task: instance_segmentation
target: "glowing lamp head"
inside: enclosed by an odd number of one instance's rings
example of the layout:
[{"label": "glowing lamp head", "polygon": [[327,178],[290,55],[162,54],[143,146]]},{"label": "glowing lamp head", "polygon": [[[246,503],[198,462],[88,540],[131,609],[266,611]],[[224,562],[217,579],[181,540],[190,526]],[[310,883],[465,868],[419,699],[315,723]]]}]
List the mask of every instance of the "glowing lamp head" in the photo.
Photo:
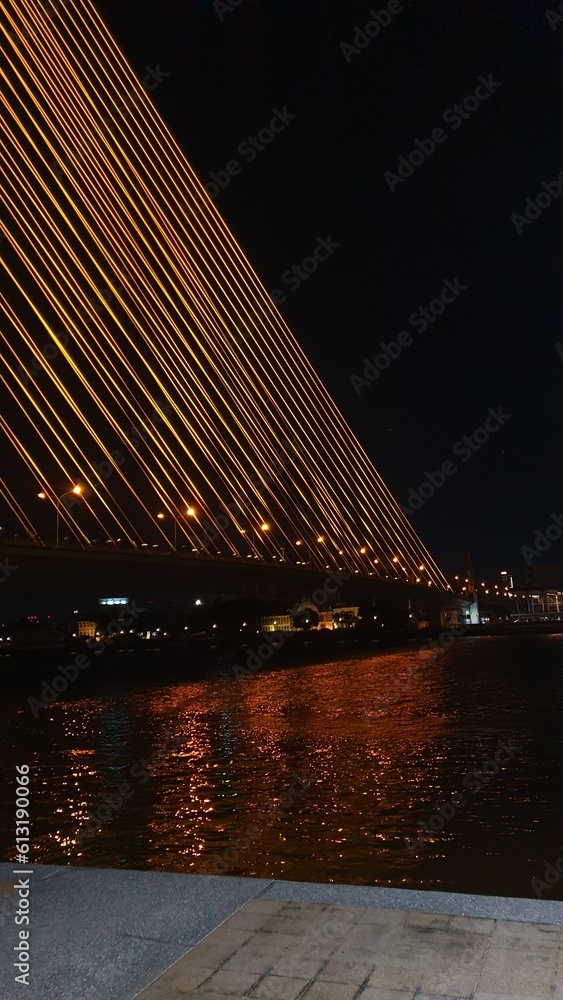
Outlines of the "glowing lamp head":
[{"label": "glowing lamp head", "polygon": [[367,548],[366,547],[362,547],[360,550],[360,554],[365,554],[367,552]]},{"label": "glowing lamp head", "polygon": [[393,557],[393,563],[398,563],[399,561],[398,557]]},{"label": "glowing lamp head", "polygon": [[158,513],[157,517],[162,520],[163,519],[167,516],[163,513]]},{"label": "glowing lamp head", "polygon": [[319,543],[323,543],[325,540],[325,536],[321,535],[319,535],[317,539],[318,544]]},{"label": "glowing lamp head", "polygon": [[47,494],[46,493],[42,491],[37,494],[38,498],[42,499],[46,499],[47,498]]},{"label": "glowing lamp head", "polygon": [[261,526],[261,530],[263,531],[267,531],[270,529],[270,525],[266,523],[263,523]]},{"label": "glowing lamp head", "polygon": [[191,507],[188,507],[186,511],[186,516],[191,517],[195,516],[196,512],[194,508],[190,506]]},{"label": "glowing lamp head", "polygon": [[76,495],[80,495],[82,493],[82,489],[81,487],[77,485],[78,486],[74,486],[72,490],[72,493]]}]

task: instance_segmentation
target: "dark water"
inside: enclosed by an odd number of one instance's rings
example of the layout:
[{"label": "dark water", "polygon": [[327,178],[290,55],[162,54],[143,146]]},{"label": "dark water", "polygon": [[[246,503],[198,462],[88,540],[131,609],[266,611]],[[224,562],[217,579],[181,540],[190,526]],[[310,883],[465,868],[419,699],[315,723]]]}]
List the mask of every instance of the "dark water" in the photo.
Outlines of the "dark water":
[{"label": "dark water", "polygon": [[[34,719],[25,700],[41,686],[36,680],[5,691],[2,761],[0,857],[12,859],[13,774],[16,762],[32,766],[34,862],[206,873],[220,868],[229,874],[536,897],[530,879],[543,879],[546,864],[563,855],[561,818],[562,784],[561,692],[563,675],[563,636],[500,638],[467,638],[438,654],[411,649],[336,659],[328,663],[265,669],[241,680],[229,674],[195,681],[134,679],[113,666],[74,689]],[[563,899],[563,878],[544,892],[544,898]],[[84,825],[102,806],[101,828],[94,832]],[[457,794],[463,796],[440,817],[435,812]],[[296,784],[295,774],[308,777],[309,787]],[[431,823],[416,847],[419,826]],[[249,832],[235,851],[231,844]]]}]

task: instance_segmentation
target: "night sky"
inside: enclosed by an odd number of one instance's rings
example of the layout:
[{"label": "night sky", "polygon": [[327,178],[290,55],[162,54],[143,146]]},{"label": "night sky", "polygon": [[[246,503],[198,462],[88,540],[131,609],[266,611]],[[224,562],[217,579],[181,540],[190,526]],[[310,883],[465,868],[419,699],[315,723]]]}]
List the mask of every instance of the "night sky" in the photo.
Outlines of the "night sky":
[{"label": "night sky", "polygon": [[[97,5],[136,69],[157,65],[168,74],[152,95],[204,184],[234,158],[243,168],[214,199],[269,290],[284,290],[283,314],[400,504],[448,458],[458,469],[412,517],[412,522],[444,570],[462,567],[469,546],[478,574],[492,574],[505,564],[520,576],[524,566],[520,550],[563,509],[561,469],[563,359],[558,355],[558,285],[561,271],[556,234],[561,222],[561,201],[552,204],[518,232],[513,219],[563,168],[557,136],[558,47],[563,29],[549,25],[544,5],[512,0],[464,3],[407,1],[375,37],[357,35],[364,48],[342,48],[371,18],[368,2],[241,2],[234,7],[174,0],[115,0]],[[374,381],[355,389],[350,379],[404,329],[413,340]],[[404,182],[387,182],[384,175],[439,127],[447,135]],[[412,314],[441,294],[445,278],[468,287],[424,330],[408,323]],[[312,252],[319,236],[340,245],[298,288],[285,272]],[[241,142],[268,125],[273,107],[296,116],[253,160]],[[454,444],[483,425],[489,407],[511,416],[471,457]],[[492,90],[465,119],[447,110],[474,94],[482,75]],[[550,551],[550,562],[561,554],[560,544]]]},{"label": "night sky", "polygon": [[[535,199],[563,168],[558,138],[557,86],[563,25],[549,24],[544,3],[503,0],[392,3],[375,38],[362,31],[384,4],[239,0],[238,6],[181,0],[101,0],[96,5],[141,78],[150,66],[164,77],[150,93],[203,183],[233,160],[239,164],[214,201],[269,290],[278,292],[281,311],[397,500],[403,505],[430,473],[449,460],[456,470],[412,516],[412,524],[446,573],[463,568],[468,547],[479,577],[506,567],[522,580],[526,569],[520,550],[563,509],[561,466],[563,349],[558,304],[561,258],[556,235],[561,222],[561,199],[542,209],[530,223],[523,215],[527,198]],[[410,334],[408,346],[368,385],[351,380],[404,330]],[[509,418],[472,454],[456,443],[475,432],[499,407]],[[328,259],[302,281],[285,274],[311,254],[321,238],[335,247]],[[426,325],[412,316],[442,294],[445,279],[458,289],[456,299]],[[287,124],[262,151],[244,143],[268,125],[276,109]],[[440,128],[432,155],[417,154],[405,180],[396,176],[400,156],[406,157]],[[563,556],[560,542],[550,549],[549,562]],[[471,112],[453,110],[468,97]]]}]

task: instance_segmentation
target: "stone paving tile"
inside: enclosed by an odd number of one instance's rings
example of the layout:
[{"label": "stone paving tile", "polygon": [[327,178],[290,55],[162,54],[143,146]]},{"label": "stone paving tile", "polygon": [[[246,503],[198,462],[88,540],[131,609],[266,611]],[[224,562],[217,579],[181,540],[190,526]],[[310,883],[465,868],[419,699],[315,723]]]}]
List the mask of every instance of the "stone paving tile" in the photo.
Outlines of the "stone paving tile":
[{"label": "stone paving tile", "polygon": [[195,946],[189,954],[192,964],[208,968],[216,968],[224,962],[231,956],[236,954],[239,950],[252,936],[256,932],[245,930],[227,930],[227,923],[215,930],[199,944]]},{"label": "stone paving tile", "polygon": [[309,981],[306,979],[268,975],[250,992],[249,997],[258,1000],[297,1000],[302,994]]},{"label": "stone paving tile", "polygon": [[328,917],[336,917],[340,921],[355,924],[361,921],[366,912],[366,907],[361,907],[338,905],[332,905],[325,908],[325,915]]},{"label": "stone paving tile", "polygon": [[419,912],[304,904],[257,898],[242,907],[139,996],[137,1000],[243,1000],[414,1000],[525,1000],[563,1000],[563,927],[545,924],[449,916]]},{"label": "stone paving tile", "polygon": [[253,910],[249,910],[245,905],[230,917],[228,922],[230,928],[238,930],[245,930],[254,931],[262,929],[265,924],[273,918],[272,914]]},{"label": "stone paving tile", "polygon": [[361,993],[361,1000],[413,1000],[415,990],[376,989],[368,987]]},{"label": "stone paving tile", "polygon": [[374,963],[367,960],[349,961],[335,959],[331,959],[326,963],[318,974],[317,979],[321,981],[356,984],[359,987],[362,983],[368,979],[374,968]]},{"label": "stone paving tile", "polygon": [[217,970],[211,977],[201,984],[196,992],[197,996],[212,993],[238,995],[245,996],[250,990],[259,980],[259,974],[230,970],[232,971]]},{"label": "stone paving tile", "polygon": [[267,933],[259,931],[233,955],[227,961],[224,966],[225,970],[236,970],[250,972],[267,973],[289,947],[294,946],[295,938],[291,935],[276,933]]},{"label": "stone paving tile", "polygon": [[194,990],[214,973],[214,968],[202,968],[192,965],[188,960],[188,956],[185,956],[158,979],[141,994],[139,1000],[144,1000],[145,996],[149,1000],[177,1000],[177,998],[185,998],[191,995]]},{"label": "stone paving tile", "polygon": [[266,932],[279,932],[300,935],[309,929],[313,923],[319,919],[320,915],[315,914],[314,916],[308,914],[301,916],[287,914],[282,912],[268,919],[261,929]]},{"label": "stone paving tile", "polygon": [[430,914],[415,911],[406,913],[403,922],[404,928],[419,928],[424,930],[429,928],[434,929],[445,929],[452,918],[448,915],[436,914]]},{"label": "stone paving tile", "polygon": [[491,935],[495,926],[495,920],[486,918],[458,916],[451,916],[447,928],[447,932],[470,932],[476,934]]},{"label": "stone paving tile", "polygon": [[[280,911],[287,905],[285,901],[281,900],[258,898],[254,898],[245,903],[241,909],[251,912],[263,913],[272,915]],[[236,912],[241,912],[240,910]]]},{"label": "stone paving tile", "polygon": [[310,985],[308,989],[303,995],[302,1000],[355,1000],[358,990],[357,986],[338,983],[319,982],[317,981]]},{"label": "stone paving tile", "polygon": [[[474,996],[474,1000],[538,1000],[538,995],[544,1000],[552,1000],[553,994],[547,993],[538,994],[538,993],[531,994],[497,993],[492,993],[476,992]],[[418,996],[415,1000],[419,1000]]]},{"label": "stone paving tile", "polygon": [[[194,993],[185,993],[163,994],[163,998],[166,997],[166,1000],[199,1000],[199,998],[207,1000],[241,1000],[241,994],[228,994],[210,993],[202,994],[198,991]],[[141,994],[141,996],[135,998],[135,1000],[145,1000],[145,994]],[[152,996],[148,1000],[152,1000]]]},{"label": "stone paving tile", "polygon": [[314,979],[326,963],[326,959],[314,954],[310,949],[306,952],[301,952],[297,953],[291,950],[283,954],[281,958],[275,963],[272,969],[272,974],[297,978],[304,978],[308,980]]},{"label": "stone paving tile", "polygon": [[371,908],[366,908],[362,918],[362,923],[366,924],[381,925],[388,929],[397,928],[404,924],[406,917],[410,915],[407,911],[397,909]]},{"label": "stone paving tile", "polygon": [[438,994],[420,993],[416,993],[416,1000],[461,1000],[454,994]]},{"label": "stone paving tile", "polygon": [[383,962],[378,962],[368,981],[368,987],[371,989],[379,989],[385,991],[402,991],[414,993],[420,985],[422,978],[423,970],[419,968],[415,968],[407,969],[388,965]]},{"label": "stone paving tile", "polygon": [[519,922],[497,921],[491,942],[493,947],[501,947],[531,950],[556,949],[560,939],[560,928],[550,925],[527,922]]},{"label": "stone paving tile", "polygon": [[546,997],[550,995],[555,973],[555,958],[546,953],[516,951],[511,949],[491,947],[486,957],[477,988],[480,993],[506,994],[518,996]]},{"label": "stone paving tile", "polygon": [[374,963],[409,969],[424,970],[428,965],[434,952],[443,936],[443,931],[430,928],[423,934],[411,930],[411,934],[400,931],[396,933],[389,932],[370,941],[359,939],[350,942],[346,941],[339,950],[335,953],[335,957],[342,958],[347,951],[354,956],[373,959]]},{"label": "stone paving tile", "polygon": [[490,938],[485,935],[478,935],[468,931],[453,933],[442,932],[442,937],[423,974],[421,985],[421,993],[432,995],[446,995],[451,994],[461,998],[472,997],[482,971],[483,963],[489,947]]}]

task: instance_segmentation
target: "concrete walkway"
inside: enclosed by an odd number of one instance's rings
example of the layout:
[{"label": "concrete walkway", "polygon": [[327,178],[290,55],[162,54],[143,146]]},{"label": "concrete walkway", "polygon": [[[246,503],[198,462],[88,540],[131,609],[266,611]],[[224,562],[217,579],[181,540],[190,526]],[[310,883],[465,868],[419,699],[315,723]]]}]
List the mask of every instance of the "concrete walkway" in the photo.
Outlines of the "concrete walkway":
[{"label": "concrete walkway", "polygon": [[347,906],[330,906],[259,899],[250,901],[139,996],[138,1000],[178,1000],[189,997],[211,1000],[239,1000],[244,997],[259,1000],[395,1000],[434,1000],[438,997],[501,1000],[531,998],[547,1000],[563,993],[561,958],[562,926],[554,925]]},{"label": "concrete walkway", "polygon": [[19,930],[14,921],[18,897],[11,890],[13,865],[0,865],[0,996],[6,1000],[24,995],[31,1000],[168,1000],[204,996],[209,1000],[250,997],[260,1000],[356,1000],[408,1000],[412,997],[476,997],[480,1000],[505,1000],[509,997],[563,1000],[562,955],[563,903],[443,893],[147,872],[34,866],[30,874],[31,977],[29,987],[15,983],[14,950]]}]

